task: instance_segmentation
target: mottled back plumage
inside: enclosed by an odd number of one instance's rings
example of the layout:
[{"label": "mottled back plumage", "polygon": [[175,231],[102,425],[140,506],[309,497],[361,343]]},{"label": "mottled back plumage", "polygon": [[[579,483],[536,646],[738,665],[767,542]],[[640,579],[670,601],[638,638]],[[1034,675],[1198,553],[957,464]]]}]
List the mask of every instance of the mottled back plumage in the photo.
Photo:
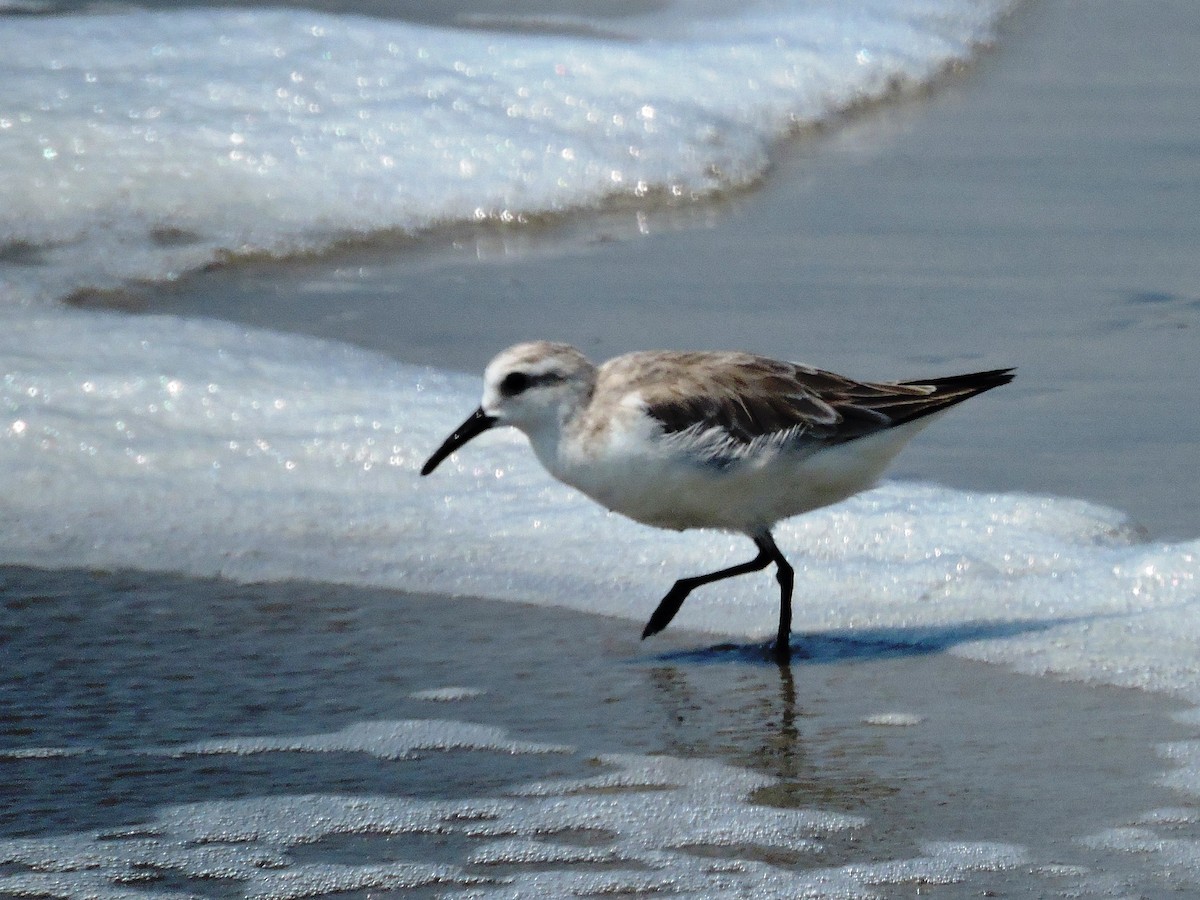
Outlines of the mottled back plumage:
[{"label": "mottled back plumage", "polygon": [[[658,422],[666,435],[718,429],[734,448],[746,448],[764,441],[782,442],[796,446],[843,443],[933,414],[984,391],[1012,381],[1013,369],[1001,369],[967,375],[897,383],[862,382],[809,366],[742,353],[722,352],[662,352],[631,353],[607,362],[600,370],[600,389],[640,395],[646,413]],[[597,406],[610,398],[596,397]]]}]

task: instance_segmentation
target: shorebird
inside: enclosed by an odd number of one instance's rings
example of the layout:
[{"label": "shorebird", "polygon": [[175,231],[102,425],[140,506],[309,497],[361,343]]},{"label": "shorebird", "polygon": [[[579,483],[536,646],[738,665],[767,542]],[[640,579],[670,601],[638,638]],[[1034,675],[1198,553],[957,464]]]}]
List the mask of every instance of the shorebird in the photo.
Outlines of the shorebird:
[{"label": "shorebird", "polygon": [[781,660],[789,659],[794,571],[775,543],[771,528],[784,519],[841,501],[871,486],[900,448],[939,413],[971,397],[1013,380],[1013,368],[893,383],[862,382],[808,366],[739,352],[643,351],[619,356],[597,367],[577,349],[564,343],[539,341],[515,345],[499,353],[485,369],[482,404],[434,451],[420,471],[428,476],[453,452],[485,430],[505,424],[524,432],[544,469],[605,507],[641,523],[673,530],[708,528],[746,534],[759,550],[752,560],[720,570],[678,579],[656,607],[642,634],[643,639],[664,630],[695,588],[776,565],[780,610],[774,653]]}]

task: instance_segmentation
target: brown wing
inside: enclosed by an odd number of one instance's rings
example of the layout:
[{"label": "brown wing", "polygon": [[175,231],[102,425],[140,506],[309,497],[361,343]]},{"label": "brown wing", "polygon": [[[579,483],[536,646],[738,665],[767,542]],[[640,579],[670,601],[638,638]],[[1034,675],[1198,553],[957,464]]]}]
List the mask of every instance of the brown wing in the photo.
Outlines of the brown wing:
[{"label": "brown wing", "polygon": [[671,353],[667,354],[634,354],[611,361],[623,368],[619,381],[642,397],[647,413],[661,423],[665,433],[719,430],[731,444],[745,446],[757,441],[774,439],[797,445],[842,443],[943,410],[981,392],[1013,380],[1013,370],[1007,369],[893,384],[861,382],[815,368],[739,353]]}]

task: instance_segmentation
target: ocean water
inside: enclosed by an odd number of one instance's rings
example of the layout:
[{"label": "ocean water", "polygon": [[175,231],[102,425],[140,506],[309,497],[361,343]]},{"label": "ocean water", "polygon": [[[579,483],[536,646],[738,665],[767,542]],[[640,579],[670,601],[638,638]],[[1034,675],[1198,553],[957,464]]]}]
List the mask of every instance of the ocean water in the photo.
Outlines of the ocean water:
[{"label": "ocean water", "polygon": [[[1069,497],[965,491],[901,480],[779,528],[779,543],[797,564],[797,646],[853,722],[883,769],[923,741],[925,770],[949,769],[934,752],[995,695],[990,685],[954,706],[941,687],[968,682],[968,658],[1029,675],[978,733],[1017,735],[1039,701],[1054,712],[1031,735],[1132,772],[1158,747],[1162,782],[1104,787],[1105,769],[1027,771],[1035,746],[989,738],[980,771],[953,788],[967,797],[1008,765],[1028,802],[1009,828],[977,824],[988,798],[939,819],[933,804],[904,793],[923,768],[815,787],[793,768],[802,755],[844,756],[840,728],[799,728],[793,676],[757,660],[773,621],[773,580],[747,578],[692,597],[661,646],[634,644],[641,622],[673,578],[747,557],[747,541],[720,534],[662,534],[606,514],[547,478],[515,435],[485,435],[427,480],[416,469],[477,401],[478,379],[341,343],[193,316],[131,315],[77,309],[80,296],[152,290],[210,265],[328,255],[345,243],[488,222],[537,229],[638,204],[668,211],[741,192],[765,179],[779,139],[922,91],[993,44],[1009,4],[959,0],[883,0],[853,6],[792,0],[727,8],[700,2],[597,11],[515,5],[371,19],[371,9],[69,8],[15,3],[0,20],[0,360],[0,561],[4,570],[5,810],[0,837],[0,896],[310,896],[349,891],[492,897],[673,890],[682,897],[907,895],[929,884],[1122,894],[1134,885],[1195,886],[1200,772],[1192,711],[1168,719],[1165,701],[1200,704],[1196,659],[1200,541],[1147,539],[1119,510]],[[1153,726],[1138,747],[1080,740],[1112,724],[1079,712],[1112,688],[1135,689]],[[919,693],[891,696],[875,665],[933,658],[942,666]],[[771,720],[748,725],[737,702],[698,700],[741,678],[745,703]],[[1080,801],[1056,819],[1034,800],[1066,780]],[[735,723],[724,745],[691,718],[698,709]],[[591,628],[604,637],[573,668],[573,654]],[[582,701],[610,697],[611,721]],[[879,826],[910,818],[904,841]]]}]

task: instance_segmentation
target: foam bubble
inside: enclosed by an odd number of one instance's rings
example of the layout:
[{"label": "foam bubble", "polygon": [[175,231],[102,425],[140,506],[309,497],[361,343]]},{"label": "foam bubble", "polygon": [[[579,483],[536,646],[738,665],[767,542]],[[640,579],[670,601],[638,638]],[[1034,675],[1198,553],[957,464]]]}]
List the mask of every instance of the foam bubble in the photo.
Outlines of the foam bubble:
[{"label": "foam bubble", "polygon": [[455,702],[472,699],[483,695],[487,692],[480,688],[453,686],[444,687],[418,691],[408,695],[413,699],[432,702]]},{"label": "foam bubble", "polygon": [[513,740],[503,728],[436,720],[407,720],[355,723],[337,732],[311,735],[222,738],[177,746],[169,751],[174,755],[211,755],[222,754],[245,755],[278,752],[361,752],[384,759],[395,760],[410,758],[420,751],[457,749],[486,750],[513,754],[566,752],[566,747]]},{"label": "foam bubble", "polygon": [[487,843],[471,855],[470,862],[476,865],[559,865],[628,863],[633,862],[618,851],[606,848],[583,847],[528,839],[511,839]]},{"label": "foam bubble", "polygon": [[1079,840],[1082,844],[1097,850],[1135,855],[1141,858],[1157,871],[1170,871],[1173,877],[1194,885],[1200,883],[1200,840],[1165,836],[1150,828],[1134,827],[1124,827],[1105,830]]},{"label": "foam bubble", "polygon": [[910,727],[918,725],[924,721],[924,717],[918,714],[899,712],[891,712],[870,715],[864,718],[864,724],[886,727]]},{"label": "foam bubble", "polygon": [[82,755],[89,752],[85,749],[58,747],[33,747],[31,748],[18,748],[12,749],[8,748],[0,749],[0,758],[11,759],[45,759],[62,758]]},{"label": "foam bubble", "polygon": [[1200,740],[1186,740],[1162,744],[1157,748],[1160,756],[1171,761],[1176,766],[1159,780],[1164,784],[1193,797],[1200,798]]},{"label": "foam bubble", "polygon": [[837,876],[851,875],[869,885],[916,883],[925,884],[950,884],[961,880],[966,873],[985,871],[1002,871],[1027,864],[1030,858],[1024,849],[1013,845],[993,842],[925,842],[922,846],[923,856],[910,859],[869,865],[846,867],[835,872]]},{"label": "foam bubble", "polygon": [[287,871],[273,875],[268,879],[259,879],[249,885],[245,896],[257,900],[292,900],[303,897],[322,896],[342,892],[371,889],[391,891],[420,888],[435,885],[458,885],[471,884],[474,880],[464,876],[460,870],[454,867],[414,863],[398,863],[371,865],[345,865],[325,863],[290,867]]},{"label": "foam bubble", "polygon": [[1134,824],[1150,826],[1159,825],[1185,825],[1200,822],[1200,809],[1185,807],[1168,807],[1149,811],[1141,815]]}]

